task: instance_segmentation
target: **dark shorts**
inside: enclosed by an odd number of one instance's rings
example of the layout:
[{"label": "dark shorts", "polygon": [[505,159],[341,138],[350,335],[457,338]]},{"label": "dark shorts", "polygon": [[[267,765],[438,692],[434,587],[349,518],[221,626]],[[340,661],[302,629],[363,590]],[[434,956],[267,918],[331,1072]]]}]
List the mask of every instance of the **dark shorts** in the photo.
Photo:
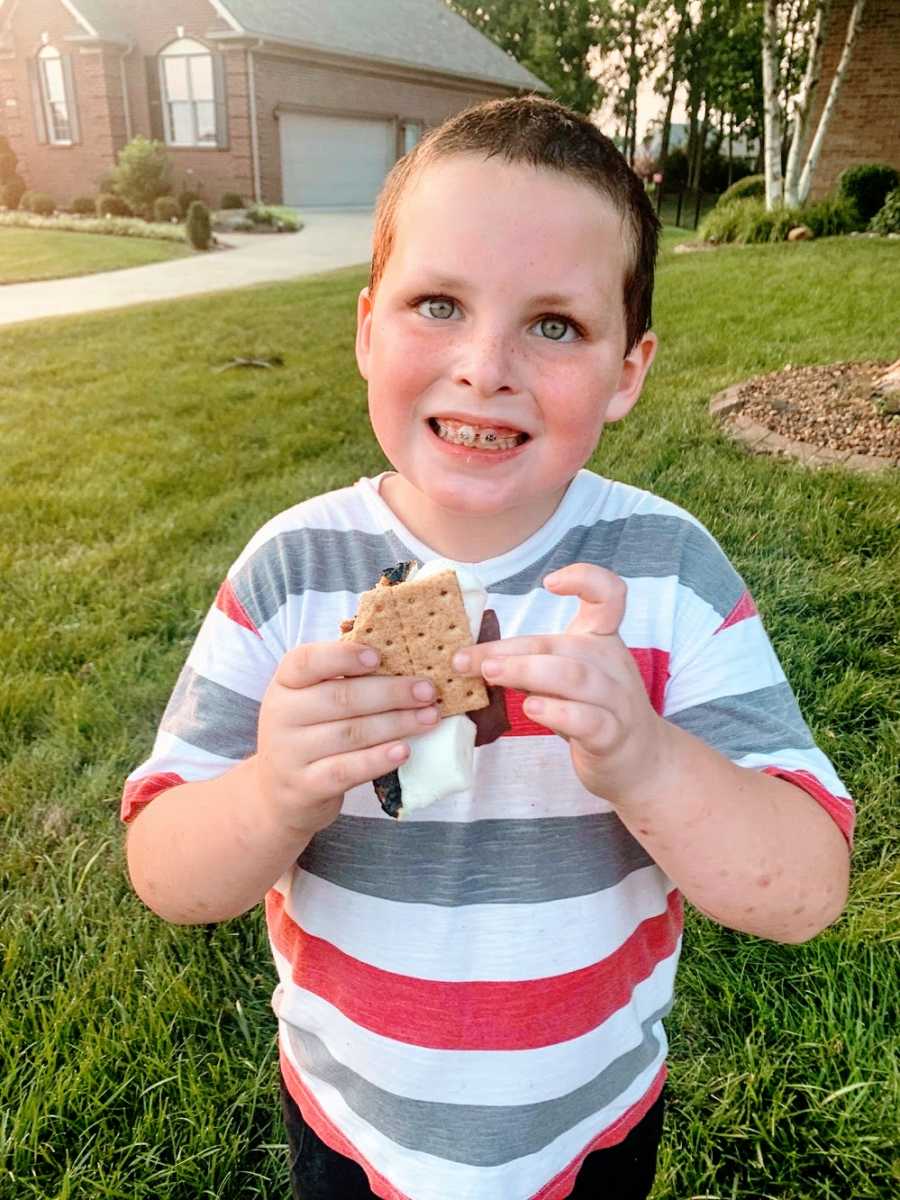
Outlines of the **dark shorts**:
[{"label": "dark shorts", "polygon": [[[577,1200],[646,1200],[654,1180],[658,1147],[662,1131],[664,1100],[664,1091],[636,1127],[617,1145],[588,1154],[577,1176],[571,1196]],[[324,1144],[305,1122],[281,1079],[282,1104],[289,1148],[292,1193],[295,1200],[369,1200],[372,1196],[365,1173],[359,1165]]]}]

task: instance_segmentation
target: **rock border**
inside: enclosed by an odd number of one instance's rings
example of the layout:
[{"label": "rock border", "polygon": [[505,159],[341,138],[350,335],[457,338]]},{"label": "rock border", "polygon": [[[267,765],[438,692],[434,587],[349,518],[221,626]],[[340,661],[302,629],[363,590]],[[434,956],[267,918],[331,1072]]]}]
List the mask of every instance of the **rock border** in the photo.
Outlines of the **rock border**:
[{"label": "rock border", "polygon": [[900,462],[888,457],[836,450],[790,439],[756,422],[741,412],[746,402],[739,394],[744,382],[734,385],[714,395],[709,404],[709,412],[731,439],[743,445],[754,454],[763,454],[790,458],[812,468],[840,466],[861,473],[873,473],[900,466]]}]

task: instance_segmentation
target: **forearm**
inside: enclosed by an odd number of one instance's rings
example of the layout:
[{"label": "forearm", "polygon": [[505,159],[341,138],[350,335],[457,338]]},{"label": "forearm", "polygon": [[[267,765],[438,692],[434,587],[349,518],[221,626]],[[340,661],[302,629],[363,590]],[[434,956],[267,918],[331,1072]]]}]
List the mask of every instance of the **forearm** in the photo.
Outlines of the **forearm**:
[{"label": "forearm", "polygon": [[179,785],[160,794],[135,818],[128,831],[127,858],[132,885],[143,902],[166,921],[183,924],[216,922],[240,915],[256,905],[308,844],[309,838],[292,835],[269,820],[258,798],[255,755],[214,780]]},{"label": "forearm", "polygon": [[664,721],[660,724],[665,746],[656,771],[645,777],[638,792],[609,797],[624,824],[696,908],[723,925],[782,942],[801,942],[815,935],[839,916],[847,897],[850,855],[844,838],[830,817],[810,795],[786,781],[737,766],[693,736]]}]

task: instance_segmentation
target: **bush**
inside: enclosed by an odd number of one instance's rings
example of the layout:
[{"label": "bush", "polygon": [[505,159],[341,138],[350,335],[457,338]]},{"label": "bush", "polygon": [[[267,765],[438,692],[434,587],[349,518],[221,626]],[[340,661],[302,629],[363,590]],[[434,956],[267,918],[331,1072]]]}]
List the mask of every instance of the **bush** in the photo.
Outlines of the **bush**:
[{"label": "bush", "polygon": [[86,216],[94,216],[96,213],[96,202],[93,197],[82,195],[74,198],[70,206],[70,211],[76,214]]},{"label": "bush", "polygon": [[96,198],[95,209],[97,217],[129,217],[133,215],[130,207],[122,197],[111,193],[102,193]]},{"label": "bush", "polygon": [[300,225],[294,217],[286,213],[264,206],[255,205],[247,211],[247,218],[255,225],[266,225],[283,232],[296,232],[300,229]]},{"label": "bush", "polygon": [[186,220],[192,204],[199,201],[203,203],[203,197],[197,191],[183,190],[178,197],[178,202],[180,211],[180,215],[183,220]]},{"label": "bush", "polygon": [[191,204],[186,221],[186,230],[188,239],[193,247],[198,250],[208,250],[212,237],[210,213],[206,205],[198,200]]},{"label": "bush", "polygon": [[801,210],[802,223],[807,224],[817,238],[846,234],[859,227],[858,213],[854,204],[844,196],[831,196]]},{"label": "bush", "polygon": [[707,216],[700,226],[699,235],[702,240],[718,243],[723,242],[735,242],[741,244],[754,244],[786,240],[788,234],[795,226],[807,223],[803,210],[780,207],[770,211],[766,210],[764,200],[751,197],[718,204]]},{"label": "bush", "polygon": [[181,216],[180,207],[177,200],[171,196],[160,196],[154,201],[153,212],[154,220],[158,222],[175,222],[179,221]]},{"label": "bush", "polygon": [[888,194],[882,207],[872,219],[869,225],[871,231],[884,235],[891,233],[900,233],[900,187],[896,187]]},{"label": "bush", "polygon": [[735,182],[722,193],[717,202],[718,205],[729,204],[732,200],[765,197],[765,176],[751,174]]},{"label": "bush", "polygon": [[149,140],[139,134],[120,151],[117,165],[111,173],[114,193],[123,198],[134,213],[149,219],[152,215],[154,202],[157,198],[170,192],[169,164],[164,145],[160,142]]},{"label": "bush", "polygon": [[0,203],[7,208],[14,210],[20,207],[21,201],[26,192],[26,186],[24,181],[19,175],[15,174],[0,186]]},{"label": "bush", "polygon": [[244,206],[242,197],[238,193],[232,192],[227,192],[222,195],[220,206],[221,210],[242,209]]},{"label": "bush", "polygon": [[16,172],[17,158],[13,152],[0,149],[0,183],[6,183]]},{"label": "bush", "polygon": [[34,191],[28,191],[23,196],[19,205],[27,211],[40,216],[51,216],[56,210],[56,203],[50,195]]},{"label": "bush", "polygon": [[845,169],[839,177],[837,187],[839,194],[844,196],[854,203],[858,211],[862,227],[866,226],[882,207],[888,194],[900,184],[900,174],[892,167],[886,164],[864,164]]},{"label": "bush", "polygon": [[38,216],[24,211],[0,213],[0,227],[34,228],[97,234],[161,240],[182,243],[187,241],[184,225],[158,224],[131,217],[80,217],[59,214],[49,217]]}]

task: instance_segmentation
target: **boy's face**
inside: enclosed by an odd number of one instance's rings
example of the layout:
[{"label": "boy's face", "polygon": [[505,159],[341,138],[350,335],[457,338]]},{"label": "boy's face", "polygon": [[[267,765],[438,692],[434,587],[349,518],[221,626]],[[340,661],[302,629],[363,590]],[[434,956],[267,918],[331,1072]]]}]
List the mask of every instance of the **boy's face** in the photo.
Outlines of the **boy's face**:
[{"label": "boy's face", "polygon": [[364,288],[358,304],[357,359],[368,385],[370,417],[377,439],[399,476],[392,501],[404,519],[417,513],[420,537],[423,522],[502,520],[503,528],[522,541],[553,513],[573,476],[591,456],[605,422],[624,417],[636,400],[657,344],[650,333],[627,355],[622,288],[629,253],[622,221],[610,202],[592,188],[561,173],[462,154],[430,166],[414,181],[398,207],[393,248],[373,299]]}]

